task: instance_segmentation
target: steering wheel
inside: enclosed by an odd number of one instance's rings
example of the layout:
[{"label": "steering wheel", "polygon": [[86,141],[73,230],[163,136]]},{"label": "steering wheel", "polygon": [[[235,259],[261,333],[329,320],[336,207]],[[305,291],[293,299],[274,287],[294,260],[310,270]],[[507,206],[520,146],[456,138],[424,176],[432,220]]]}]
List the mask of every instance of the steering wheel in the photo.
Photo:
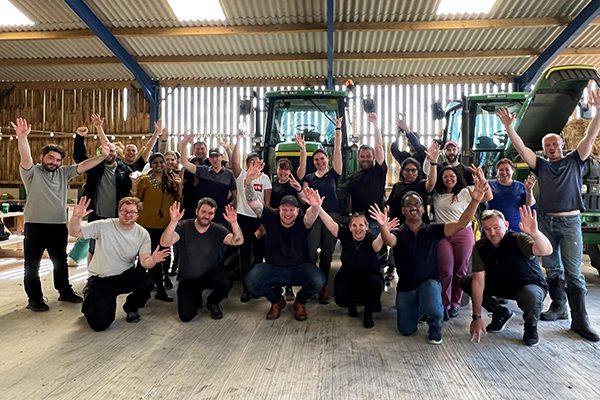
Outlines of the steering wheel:
[{"label": "steering wheel", "polygon": [[296,124],[296,129],[299,134],[303,134],[305,138],[305,140],[314,141],[319,141],[320,137],[317,126],[313,124],[298,124],[297,126]]}]

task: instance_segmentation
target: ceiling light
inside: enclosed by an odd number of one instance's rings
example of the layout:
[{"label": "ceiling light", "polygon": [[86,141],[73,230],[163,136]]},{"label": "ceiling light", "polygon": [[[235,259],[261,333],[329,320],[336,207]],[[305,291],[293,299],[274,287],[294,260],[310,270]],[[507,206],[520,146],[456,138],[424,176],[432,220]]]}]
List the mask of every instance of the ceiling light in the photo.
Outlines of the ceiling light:
[{"label": "ceiling light", "polygon": [[0,26],[27,26],[34,25],[34,22],[32,21],[26,16],[8,0],[0,0]]},{"label": "ceiling light", "polygon": [[190,21],[213,20],[226,20],[226,19],[223,9],[219,0],[167,0],[171,8],[179,21]]},{"label": "ceiling light", "polygon": [[467,13],[474,14],[488,14],[491,10],[496,0],[441,0],[436,13],[437,15],[446,14],[463,14]]}]

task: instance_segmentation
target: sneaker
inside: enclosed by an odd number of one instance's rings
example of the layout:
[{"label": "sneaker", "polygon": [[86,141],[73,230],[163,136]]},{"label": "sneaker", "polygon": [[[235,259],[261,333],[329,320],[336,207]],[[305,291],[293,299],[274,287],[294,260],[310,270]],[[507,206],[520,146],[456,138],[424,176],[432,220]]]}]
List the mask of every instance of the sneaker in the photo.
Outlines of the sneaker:
[{"label": "sneaker", "polygon": [[73,291],[69,291],[71,292],[62,293],[59,295],[58,300],[63,302],[76,303],[81,303],[83,302],[83,298]]},{"label": "sneaker", "polygon": [[49,306],[47,304],[43,299],[39,300],[34,300],[30,299],[26,308],[34,312],[42,312],[47,311],[49,310]]},{"label": "sneaker", "polygon": [[458,316],[459,312],[459,308],[454,306],[453,306],[449,308],[448,313],[449,318],[454,318]]},{"label": "sneaker", "polygon": [[505,307],[499,305],[493,313],[492,320],[490,324],[488,324],[486,328],[487,332],[495,333],[500,332],[504,329],[509,321],[513,318],[514,314],[512,311]]},{"label": "sneaker", "polygon": [[430,329],[428,335],[428,340],[427,338],[428,343],[434,345],[438,345],[442,344],[443,340],[442,339],[441,331]]},{"label": "sneaker", "polygon": [[533,346],[537,346],[539,343],[539,338],[537,330],[537,326],[525,326],[524,331],[523,338],[523,342],[525,345],[533,347]]},{"label": "sneaker", "polygon": [[329,304],[330,300],[328,289],[327,285],[326,287],[325,285],[320,291],[318,295],[318,297],[319,303],[325,305],[325,304]]},{"label": "sneaker", "polygon": [[284,296],[286,301],[288,302],[292,302],[295,301],[295,295],[292,287],[290,286],[289,286],[285,288],[285,292]]},{"label": "sneaker", "polygon": [[126,314],[126,322],[129,323],[136,323],[140,321],[141,317],[139,313],[138,312],[130,311],[125,308],[125,306],[123,306],[123,309]]},{"label": "sneaker", "polygon": [[209,311],[211,319],[218,320],[223,318],[223,316],[222,310],[219,305],[219,304],[207,303],[206,307]]}]

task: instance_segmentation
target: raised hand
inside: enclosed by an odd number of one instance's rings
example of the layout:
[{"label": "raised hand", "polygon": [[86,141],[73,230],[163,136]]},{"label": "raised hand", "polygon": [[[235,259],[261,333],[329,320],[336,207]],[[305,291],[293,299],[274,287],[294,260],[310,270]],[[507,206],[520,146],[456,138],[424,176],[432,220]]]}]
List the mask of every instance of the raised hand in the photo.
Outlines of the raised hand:
[{"label": "raised hand", "polygon": [[290,172],[288,176],[289,182],[291,187],[293,187],[297,192],[301,190],[302,188],[300,184],[295,178],[291,172]]},{"label": "raised hand", "polygon": [[530,208],[529,206],[524,205],[519,208],[520,221],[519,226],[521,231],[530,235],[537,233],[538,229],[536,214],[535,210]]},{"label": "raised hand", "polygon": [[516,114],[514,113],[511,114],[507,108],[503,107],[496,113],[499,118],[501,122],[506,128],[512,126],[512,125],[516,118]]},{"label": "raised hand", "polygon": [[408,133],[410,130],[405,120],[404,121],[405,114],[401,113],[398,113],[396,124],[397,128],[403,131],[405,132],[403,133]]},{"label": "raised hand", "polygon": [[472,172],[473,170],[474,185],[474,189],[467,188],[469,192],[472,199],[480,202],[482,201],[486,194],[490,190],[489,184],[483,175],[481,168],[477,168],[471,167]]},{"label": "raised hand", "polygon": [[397,230],[400,225],[400,221],[396,218],[395,218],[391,220],[389,220],[386,224],[386,226],[389,232],[394,231],[392,230]]},{"label": "raised hand", "polygon": [[264,161],[260,160],[256,160],[249,165],[247,171],[246,180],[249,182],[260,177],[262,173],[262,171],[265,165]]},{"label": "raised hand", "polygon": [[31,126],[27,124],[27,120],[24,118],[20,117],[16,119],[16,124],[12,122],[11,121],[11,125],[15,130],[15,134],[18,139],[25,138],[28,136],[31,130]]},{"label": "raised hand", "polygon": [[225,220],[231,224],[237,223],[237,212],[235,208],[231,204],[227,204],[225,208],[225,213],[223,213],[223,216]]},{"label": "raised hand", "polygon": [[161,132],[162,134],[162,121],[163,120],[159,119],[154,123],[155,131],[156,132]]},{"label": "raised hand", "polygon": [[176,222],[180,221],[183,217],[184,213],[185,210],[179,210],[180,204],[180,203],[176,201],[169,207],[170,219],[172,222]]},{"label": "raised hand", "polygon": [[373,112],[367,114],[367,118],[368,122],[373,124],[376,125],[378,121],[378,118],[377,113]]},{"label": "raised hand", "polygon": [[305,142],[304,135],[296,135],[295,138],[295,142],[299,147],[302,151],[304,151],[306,150],[306,146]]},{"label": "raised hand", "polygon": [[320,207],[324,201],[324,197],[320,197],[318,190],[316,190],[308,187],[304,189],[304,193],[306,200],[307,204],[311,206]]},{"label": "raised hand", "polygon": [[80,136],[85,137],[88,133],[88,128],[84,126],[83,126],[76,128],[76,134]]},{"label": "raised hand", "polygon": [[344,117],[339,117],[341,118],[336,118],[335,120],[335,124],[336,128],[340,128],[341,129]]},{"label": "raised hand", "polygon": [[72,212],[73,217],[83,218],[91,213],[94,210],[88,210],[88,208],[91,202],[91,199],[87,199],[87,197],[86,196],[82,196],[74,206]]},{"label": "raised hand", "polygon": [[536,179],[535,175],[531,174],[525,179],[524,183],[526,191],[531,191],[535,185],[536,181]]},{"label": "raised hand", "polygon": [[190,144],[192,143],[194,139],[194,135],[190,133],[191,134],[185,134],[179,143],[183,146],[183,145]]},{"label": "raised hand", "polygon": [[172,177],[173,182],[177,185],[180,186],[182,185],[183,181],[180,175],[178,174],[174,174]]},{"label": "raised hand", "polygon": [[432,142],[429,148],[425,152],[426,155],[428,159],[432,162],[437,163],[440,153],[440,148],[439,144],[435,141],[432,141]]},{"label": "raised hand", "polygon": [[152,253],[151,258],[152,260],[155,264],[164,261],[170,254],[170,248],[166,248],[162,250],[160,250],[160,246],[157,246],[154,252]]},{"label": "raised hand", "polygon": [[98,128],[102,127],[104,120],[98,113],[95,113],[91,115],[90,119],[94,127]]},{"label": "raised hand", "polygon": [[377,204],[374,204],[369,207],[369,213],[372,218],[381,226],[385,226],[388,221],[388,215],[387,217],[388,209],[386,206],[382,211]]},{"label": "raised hand", "polygon": [[588,90],[588,102],[589,104],[594,106],[597,110],[600,110],[600,88],[595,89],[597,90]]},{"label": "raised hand", "polygon": [[162,128],[160,136],[160,140],[164,141],[168,140],[169,136],[169,133],[168,128],[164,127],[166,128]]}]

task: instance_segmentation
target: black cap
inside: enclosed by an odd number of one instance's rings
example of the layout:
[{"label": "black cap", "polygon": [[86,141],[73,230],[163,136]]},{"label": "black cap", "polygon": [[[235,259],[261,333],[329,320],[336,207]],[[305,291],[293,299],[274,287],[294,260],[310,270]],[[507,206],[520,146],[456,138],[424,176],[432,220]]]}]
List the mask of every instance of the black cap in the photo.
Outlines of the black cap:
[{"label": "black cap", "polygon": [[285,204],[291,205],[296,207],[299,208],[298,200],[297,200],[295,196],[291,195],[287,195],[283,197],[280,202],[280,206],[284,205]]},{"label": "black cap", "polygon": [[209,152],[209,157],[216,156],[221,156],[222,154],[219,149],[220,148],[211,148]]}]

